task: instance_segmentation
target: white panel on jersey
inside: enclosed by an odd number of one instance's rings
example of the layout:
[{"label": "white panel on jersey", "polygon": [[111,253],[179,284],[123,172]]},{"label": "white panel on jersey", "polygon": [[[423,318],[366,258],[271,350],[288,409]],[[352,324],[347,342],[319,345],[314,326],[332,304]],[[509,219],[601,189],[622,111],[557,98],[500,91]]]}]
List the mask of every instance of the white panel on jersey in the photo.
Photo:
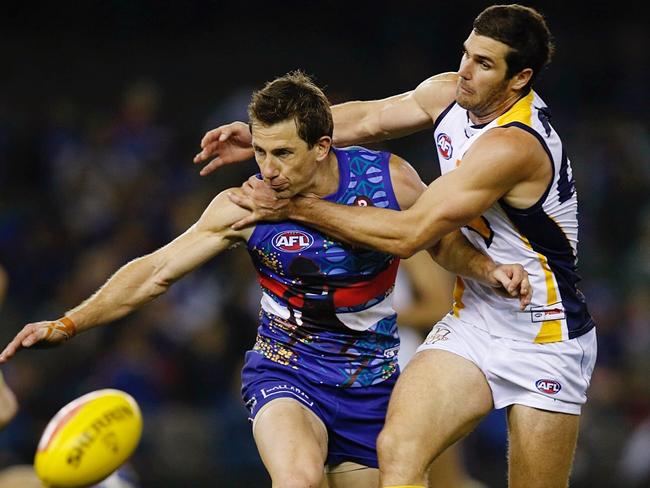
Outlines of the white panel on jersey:
[{"label": "white panel on jersey", "polygon": [[392,304],[393,300],[393,294],[391,293],[382,301],[364,310],[346,313],[336,313],[337,318],[349,328],[358,331],[365,331],[380,321],[395,314]]}]

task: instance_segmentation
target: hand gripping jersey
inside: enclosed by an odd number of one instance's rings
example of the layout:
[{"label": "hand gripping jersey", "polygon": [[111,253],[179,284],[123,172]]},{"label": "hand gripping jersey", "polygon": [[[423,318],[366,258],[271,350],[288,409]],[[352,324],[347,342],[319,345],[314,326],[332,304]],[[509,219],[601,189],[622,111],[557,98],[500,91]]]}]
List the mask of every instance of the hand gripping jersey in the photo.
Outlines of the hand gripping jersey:
[{"label": "hand gripping jersey", "polygon": [[[248,251],[257,270],[262,290],[260,321],[256,343],[253,350],[274,362],[299,371],[312,382],[342,387],[360,387],[380,383],[393,375],[397,368],[398,339],[395,313],[392,307],[392,294],[399,260],[388,254],[354,248],[331,239],[315,230],[291,221],[275,223],[259,223],[248,241]],[[335,194],[328,196],[326,200],[348,205],[373,206],[400,210],[390,182],[389,163],[390,154],[352,147],[344,149],[333,148],[339,167],[339,188]]]},{"label": "hand gripping jersey", "polygon": [[497,262],[522,264],[528,272],[533,291],[532,304],[524,311],[519,311],[518,300],[500,297],[490,289],[473,280],[457,278],[454,294],[453,314],[462,320],[483,329],[496,336],[540,343],[558,342],[581,336],[594,327],[583,296],[576,286],[580,278],[577,274],[577,198],[571,166],[559,137],[551,125],[549,109],[537,94],[532,90],[505,113],[487,125],[473,126],[465,109],[454,103],[436,120],[434,133],[442,175],[453,170],[462,162],[463,154],[486,132],[494,128],[515,126],[535,136],[548,155],[553,171],[552,180],[538,202],[526,209],[515,209],[501,199],[483,214],[462,229],[463,234],[478,248],[483,250]]}]

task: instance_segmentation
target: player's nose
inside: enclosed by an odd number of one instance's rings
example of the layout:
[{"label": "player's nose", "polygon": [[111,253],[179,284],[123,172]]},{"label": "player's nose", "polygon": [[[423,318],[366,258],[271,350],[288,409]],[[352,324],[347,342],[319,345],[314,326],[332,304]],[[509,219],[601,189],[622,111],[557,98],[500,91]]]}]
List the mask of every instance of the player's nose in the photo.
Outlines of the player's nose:
[{"label": "player's nose", "polygon": [[458,75],[467,80],[471,79],[471,73],[470,64],[471,64],[469,60],[463,59],[460,64],[458,71]]},{"label": "player's nose", "polygon": [[279,175],[279,167],[269,158],[268,158],[260,164],[260,171],[262,175],[265,180],[269,180]]}]

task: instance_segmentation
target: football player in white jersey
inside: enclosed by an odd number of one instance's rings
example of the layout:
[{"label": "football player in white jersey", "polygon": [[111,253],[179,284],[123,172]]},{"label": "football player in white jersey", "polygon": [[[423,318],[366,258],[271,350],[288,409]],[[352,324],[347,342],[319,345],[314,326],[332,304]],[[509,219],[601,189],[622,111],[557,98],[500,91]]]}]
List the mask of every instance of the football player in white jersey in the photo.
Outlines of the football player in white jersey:
[{"label": "football player in white jersey", "polygon": [[[443,234],[458,228],[497,261],[506,256],[525,265],[533,285],[533,303],[522,313],[507,299],[493,300],[472,280],[457,281],[454,310],[436,325],[393,392],[387,422],[378,442],[383,487],[424,486],[426,468],[442,451],[469,432],[492,408],[508,407],[510,487],[564,487],[568,483],[577,437],[580,409],[584,402],[596,356],[595,328],[576,284],[577,204],[571,167],[560,140],[550,123],[549,108],[532,89],[532,83],[552,57],[554,47],[545,20],[536,10],[518,5],[494,5],[479,13],[465,42],[458,72],[434,75],[411,91],[381,100],[349,102],[333,107],[335,125],[334,140],[339,146],[390,139],[433,128],[442,176],[433,182],[410,210],[399,213],[373,208],[361,218],[360,209],[335,205],[306,196],[281,201],[254,180],[245,185],[245,196],[236,198],[236,203],[255,210],[250,219],[295,219],[345,241],[404,256],[436,245]],[[207,132],[195,162],[211,160],[200,172],[205,175],[219,166],[253,156],[247,126],[235,122]]]}]

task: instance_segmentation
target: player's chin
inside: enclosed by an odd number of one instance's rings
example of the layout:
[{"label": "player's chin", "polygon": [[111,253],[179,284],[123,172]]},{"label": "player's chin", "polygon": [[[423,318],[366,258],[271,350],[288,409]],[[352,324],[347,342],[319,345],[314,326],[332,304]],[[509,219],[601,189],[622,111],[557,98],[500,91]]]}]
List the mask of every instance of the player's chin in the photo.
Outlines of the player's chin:
[{"label": "player's chin", "polygon": [[456,98],[456,103],[461,107],[467,110],[472,110],[475,106],[471,97],[459,91],[457,91]]}]

